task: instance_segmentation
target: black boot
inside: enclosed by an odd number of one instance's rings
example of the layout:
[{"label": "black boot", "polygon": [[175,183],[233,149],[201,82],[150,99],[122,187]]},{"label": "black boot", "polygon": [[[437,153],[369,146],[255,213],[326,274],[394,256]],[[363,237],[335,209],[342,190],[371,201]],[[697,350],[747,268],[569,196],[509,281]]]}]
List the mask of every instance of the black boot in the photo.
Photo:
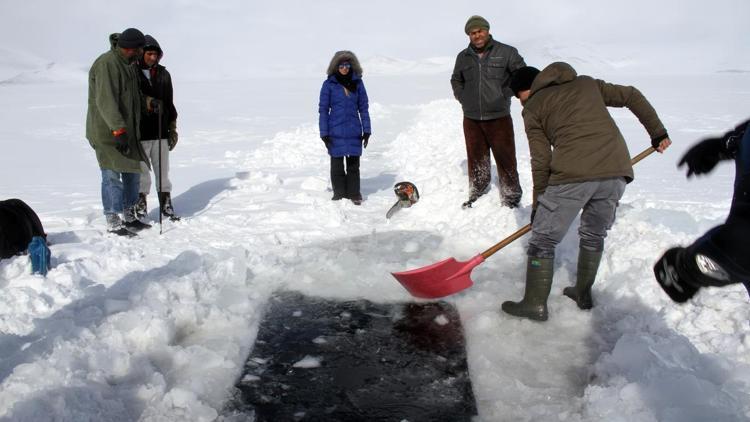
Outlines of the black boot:
[{"label": "black boot", "polygon": [[516,316],[539,321],[546,321],[548,318],[547,301],[551,288],[553,277],[553,270],[554,258],[543,258],[529,257],[527,263],[526,284],[524,298],[519,302],[505,301],[501,307],[504,312]]},{"label": "black boot", "polygon": [[107,230],[110,233],[120,236],[128,237],[132,237],[137,236],[135,232],[128,229],[124,225],[118,214],[106,214]]},{"label": "black boot", "polygon": [[566,287],[563,291],[564,295],[574,300],[580,309],[587,310],[593,308],[593,302],[591,294],[591,288],[594,283],[602,255],[601,251],[597,252],[589,251],[585,249],[579,249],[579,253],[577,267],[577,280],[575,286]]},{"label": "black boot", "polygon": [[168,217],[172,221],[179,221],[180,217],[176,216],[172,205],[170,192],[159,192],[158,195],[160,206],[160,211],[163,216]]},{"label": "black boot", "polygon": [[361,205],[363,199],[360,190],[360,156],[346,156],[346,168],[345,185],[346,197],[352,201],[356,205]]},{"label": "black boot", "polygon": [[332,185],[333,195],[332,200],[340,200],[346,197],[346,173],[344,167],[344,157],[331,157],[330,162],[330,176]]},{"label": "black boot", "polygon": [[124,219],[123,225],[129,230],[138,232],[144,229],[148,229],[152,227],[151,225],[142,222],[136,217],[135,205],[127,208],[123,211]]},{"label": "black boot", "polygon": [[139,193],[139,197],[136,203],[135,207],[136,215],[138,219],[145,219],[147,214],[147,198],[146,193]]}]

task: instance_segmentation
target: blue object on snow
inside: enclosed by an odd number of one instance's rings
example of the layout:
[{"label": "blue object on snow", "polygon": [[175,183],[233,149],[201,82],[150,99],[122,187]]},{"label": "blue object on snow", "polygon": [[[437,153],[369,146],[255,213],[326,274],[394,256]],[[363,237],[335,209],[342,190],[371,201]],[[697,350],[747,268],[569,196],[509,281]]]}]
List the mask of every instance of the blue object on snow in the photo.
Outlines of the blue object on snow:
[{"label": "blue object on snow", "polygon": [[51,257],[51,253],[44,238],[40,236],[34,236],[31,241],[28,247],[28,251],[32,266],[32,273],[37,273],[46,276],[49,268],[49,262]]}]

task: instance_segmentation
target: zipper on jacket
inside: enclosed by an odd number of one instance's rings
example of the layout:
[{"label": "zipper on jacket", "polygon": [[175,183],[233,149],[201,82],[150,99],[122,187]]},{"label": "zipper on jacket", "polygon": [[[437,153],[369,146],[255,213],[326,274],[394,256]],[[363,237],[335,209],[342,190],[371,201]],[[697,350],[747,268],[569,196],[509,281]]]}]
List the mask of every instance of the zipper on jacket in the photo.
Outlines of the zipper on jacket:
[{"label": "zipper on jacket", "polygon": [[479,84],[478,91],[479,95],[478,96],[479,102],[480,120],[483,120],[482,101],[482,73],[483,75],[481,59],[477,54],[477,58],[479,66]]}]

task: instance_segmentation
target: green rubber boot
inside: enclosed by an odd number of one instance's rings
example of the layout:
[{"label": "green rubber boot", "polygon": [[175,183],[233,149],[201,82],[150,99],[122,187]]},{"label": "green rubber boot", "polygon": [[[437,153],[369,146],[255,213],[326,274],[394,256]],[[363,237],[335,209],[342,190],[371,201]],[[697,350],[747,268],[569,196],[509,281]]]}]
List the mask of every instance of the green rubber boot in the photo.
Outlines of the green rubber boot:
[{"label": "green rubber boot", "polygon": [[591,288],[594,283],[602,255],[601,251],[597,252],[589,251],[585,249],[579,249],[579,253],[577,267],[577,280],[575,286],[566,287],[563,291],[564,295],[574,300],[580,309],[587,310],[593,308],[593,303],[591,293]]},{"label": "green rubber boot", "polygon": [[505,301],[501,307],[504,312],[516,316],[544,322],[548,319],[547,300],[550,292],[553,279],[553,270],[554,258],[543,258],[529,257],[527,262],[526,283],[524,298],[519,302]]}]

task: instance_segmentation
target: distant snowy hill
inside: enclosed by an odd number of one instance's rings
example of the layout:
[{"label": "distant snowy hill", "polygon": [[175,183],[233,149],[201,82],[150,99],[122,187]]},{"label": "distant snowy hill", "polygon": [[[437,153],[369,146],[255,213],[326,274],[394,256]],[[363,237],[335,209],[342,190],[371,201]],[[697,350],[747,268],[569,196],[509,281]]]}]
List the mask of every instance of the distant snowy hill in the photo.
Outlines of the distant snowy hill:
[{"label": "distant snowy hill", "polygon": [[85,82],[86,78],[87,69],[83,67],[69,64],[59,64],[28,53],[16,50],[12,50],[4,47],[0,47],[0,84],[20,83],[24,83],[76,81]]},{"label": "distant snowy hill", "polygon": [[450,74],[454,65],[455,57],[438,57],[416,60],[407,60],[398,58],[382,56],[374,56],[363,60],[363,66],[366,74],[384,75],[417,74],[434,74],[445,73]]}]

